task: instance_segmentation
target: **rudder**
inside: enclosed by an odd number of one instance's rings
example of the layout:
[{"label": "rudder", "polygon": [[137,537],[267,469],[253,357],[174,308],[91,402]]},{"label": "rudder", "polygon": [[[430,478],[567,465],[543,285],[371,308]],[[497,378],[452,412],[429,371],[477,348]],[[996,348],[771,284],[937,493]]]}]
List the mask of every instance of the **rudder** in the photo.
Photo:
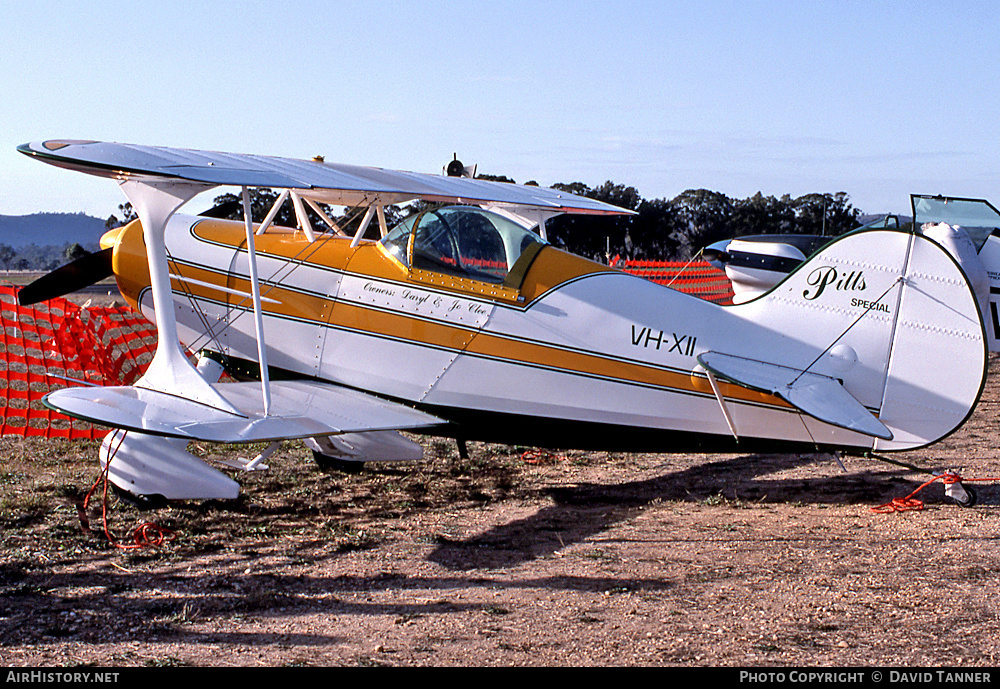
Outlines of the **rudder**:
[{"label": "rudder", "polygon": [[[850,234],[833,241],[766,294],[746,304],[730,307],[740,316],[779,335],[779,352],[772,337],[758,347],[756,357],[840,380],[844,388],[893,432],[890,440],[870,438],[872,449],[897,450],[922,446],[944,437],[963,423],[978,400],[985,379],[987,355],[983,323],[977,301],[961,268],[944,249],[926,237],[901,231],[874,230]],[[752,357],[755,347],[746,343]]]}]

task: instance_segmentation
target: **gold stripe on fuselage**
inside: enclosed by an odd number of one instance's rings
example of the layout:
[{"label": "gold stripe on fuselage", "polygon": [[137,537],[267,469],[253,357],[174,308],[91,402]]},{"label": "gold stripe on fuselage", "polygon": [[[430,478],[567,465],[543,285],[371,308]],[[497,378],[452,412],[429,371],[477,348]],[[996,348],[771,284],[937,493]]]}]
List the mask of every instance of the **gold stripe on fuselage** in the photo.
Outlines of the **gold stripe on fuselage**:
[{"label": "gold stripe on fuselage", "polygon": [[[427,346],[500,361],[703,396],[713,395],[706,377],[589,351],[578,350],[482,330],[473,325],[455,324],[381,307],[267,282],[268,275],[262,275],[261,294],[274,301],[262,305],[268,315],[400,341],[419,346]],[[519,290],[495,291],[496,285],[481,284],[471,289],[472,280],[443,277],[438,285],[413,279],[410,272],[386,255],[377,242],[365,241],[351,249],[349,239],[323,234],[310,244],[302,233],[286,228],[274,228],[254,239],[257,256],[282,259],[293,270],[295,265],[327,271],[333,276],[354,276],[454,295],[503,308],[526,309],[539,297],[567,282],[613,270],[549,246],[539,253]],[[170,260],[171,273],[189,280],[171,280],[174,293],[223,304],[235,309],[252,310],[250,299],[201,284],[210,282],[249,295],[251,288],[249,280],[225,271],[187,261]],[[135,307],[140,291],[150,283],[140,231],[120,233],[116,246],[114,266],[122,294]],[[245,251],[246,239],[242,223],[203,219],[191,226],[191,233],[196,239],[237,252]],[[775,396],[719,381],[722,393],[728,399],[789,409],[789,405]]]}]

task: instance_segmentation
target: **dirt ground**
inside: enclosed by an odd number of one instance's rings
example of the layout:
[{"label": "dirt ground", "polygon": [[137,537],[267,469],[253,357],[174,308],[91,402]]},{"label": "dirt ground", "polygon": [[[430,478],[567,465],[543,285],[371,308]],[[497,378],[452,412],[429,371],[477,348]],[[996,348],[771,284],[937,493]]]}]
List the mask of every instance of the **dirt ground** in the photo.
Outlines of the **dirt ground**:
[{"label": "dirt ground", "polygon": [[[924,510],[877,514],[873,508],[911,493],[932,476],[870,459],[825,456],[524,453],[528,448],[470,444],[470,458],[462,459],[450,441],[428,440],[423,462],[369,467],[356,474],[319,470],[301,444],[289,443],[269,460],[270,470],[240,475],[245,494],[236,503],[181,504],[145,511],[108,497],[108,532],[122,540],[139,519],[171,531],[162,545],[133,549],[118,548],[105,537],[99,488],[88,509],[89,528],[84,528],[77,508],[98,476],[95,444],[2,438],[0,456],[0,665],[11,666],[863,666],[995,666],[1000,664],[1000,486],[994,482],[969,483],[979,494],[971,509],[945,504],[941,480],[923,489]],[[994,422],[1000,406],[1000,360],[992,361],[992,381],[975,415],[962,430],[932,449],[892,456],[934,470],[957,470],[966,480],[1000,477]],[[196,445],[195,451],[218,458],[223,448]]]}]

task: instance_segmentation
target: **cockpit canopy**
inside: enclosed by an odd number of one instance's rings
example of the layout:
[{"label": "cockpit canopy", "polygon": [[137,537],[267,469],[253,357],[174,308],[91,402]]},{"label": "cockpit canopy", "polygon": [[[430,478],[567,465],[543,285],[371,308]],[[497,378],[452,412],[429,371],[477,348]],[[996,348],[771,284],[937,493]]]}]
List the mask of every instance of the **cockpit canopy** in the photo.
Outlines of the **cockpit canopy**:
[{"label": "cockpit canopy", "polygon": [[541,237],[504,216],[474,206],[452,206],[423,211],[408,218],[388,233],[382,241],[383,246],[395,258],[409,268],[433,271],[486,282],[509,285],[513,276],[523,277],[528,264],[546,243]]},{"label": "cockpit canopy", "polygon": [[962,228],[973,242],[977,252],[981,251],[989,236],[1000,229],[1000,212],[984,199],[974,199],[938,196],[911,195],[911,203],[914,214],[914,221],[917,227],[930,223],[945,223]]}]

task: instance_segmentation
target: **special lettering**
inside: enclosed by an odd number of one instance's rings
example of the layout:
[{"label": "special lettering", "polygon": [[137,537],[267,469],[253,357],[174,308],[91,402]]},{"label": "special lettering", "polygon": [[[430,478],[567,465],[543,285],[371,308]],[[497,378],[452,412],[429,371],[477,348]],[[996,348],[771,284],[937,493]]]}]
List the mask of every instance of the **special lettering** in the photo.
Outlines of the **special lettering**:
[{"label": "special lettering", "polygon": [[447,296],[405,287],[396,288],[371,281],[367,281],[361,284],[361,290],[368,295],[369,302],[404,312],[413,312],[434,318],[442,318],[450,320],[463,320],[470,316],[476,319],[480,319],[490,316],[491,310],[488,304]]},{"label": "special lettering", "polygon": [[376,285],[371,282],[366,282],[363,287],[363,291],[390,296],[395,296],[395,291],[386,287]]},{"label": "special lettering", "polygon": [[866,301],[861,299],[853,298],[851,301],[851,306],[873,311],[888,313],[890,312],[888,305],[883,303]]}]

